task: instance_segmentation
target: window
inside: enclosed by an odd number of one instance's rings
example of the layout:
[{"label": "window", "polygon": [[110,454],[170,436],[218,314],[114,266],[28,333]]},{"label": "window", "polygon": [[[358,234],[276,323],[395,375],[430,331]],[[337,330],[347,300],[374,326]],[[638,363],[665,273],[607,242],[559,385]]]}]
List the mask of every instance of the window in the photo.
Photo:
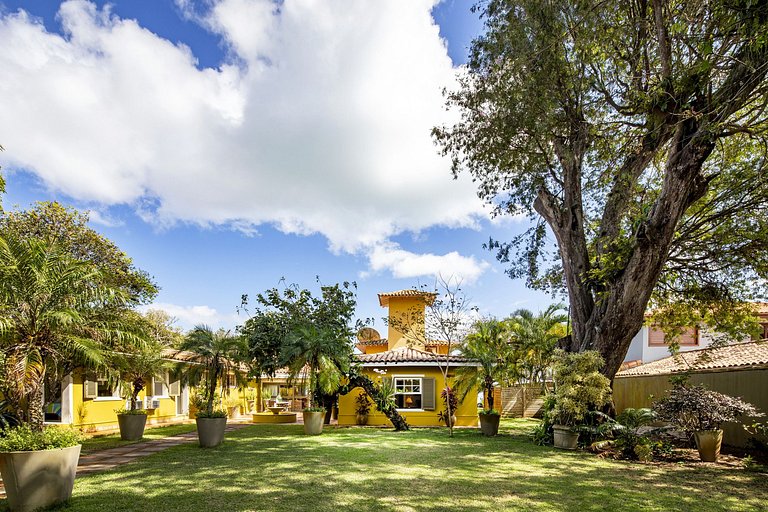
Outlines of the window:
[{"label": "window", "polygon": [[116,382],[111,381],[104,375],[86,375],[83,384],[83,393],[85,399],[120,399],[119,391],[119,387]]},{"label": "window", "polygon": [[[688,327],[675,339],[680,346],[697,346],[699,343],[699,332],[698,327]],[[661,330],[655,327],[651,326],[649,331],[648,346],[666,346],[667,344],[665,337],[665,333]]]},{"label": "window", "polygon": [[422,378],[409,378],[394,378],[396,408],[400,409],[422,409]]},{"label": "window", "polygon": [[104,376],[97,376],[97,397],[111,397],[116,396],[115,390],[115,386]]},{"label": "window", "polygon": [[167,385],[168,379],[167,372],[165,372],[160,375],[153,377],[152,386],[152,396],[168,396],[168,391]]}]

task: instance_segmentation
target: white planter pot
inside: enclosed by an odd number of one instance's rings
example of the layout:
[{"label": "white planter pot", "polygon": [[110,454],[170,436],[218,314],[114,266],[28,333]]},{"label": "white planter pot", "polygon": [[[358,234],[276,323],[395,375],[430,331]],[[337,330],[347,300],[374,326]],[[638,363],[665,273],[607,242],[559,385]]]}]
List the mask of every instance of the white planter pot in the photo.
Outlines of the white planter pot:
[{"label": "white planter pot", "polygon": [[36,510],[69,500],[71,496],[81,449],[81,444],[67,448],[48,450],[0,453],[0,468],[10,510],[14,512],[24,512]]}]

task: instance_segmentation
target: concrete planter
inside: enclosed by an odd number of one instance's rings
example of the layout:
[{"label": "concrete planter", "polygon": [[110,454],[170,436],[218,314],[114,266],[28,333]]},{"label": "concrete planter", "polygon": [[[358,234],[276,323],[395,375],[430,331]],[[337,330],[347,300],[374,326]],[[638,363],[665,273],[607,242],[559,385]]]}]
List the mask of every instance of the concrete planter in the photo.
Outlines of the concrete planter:
[{"label": "concrete planter", "polygon": [[8,504],[12,512],[28,512],[70,500],[74,483],[80,453],[81,444],[67,448],[48,450],[0,453],[0,471],[7,496]]},{"label": "concrete planter", "polygon": [[484,436],[496,436],[498,432],[500,420],[500,414],[487,414],[479,413],[480,428]]},{"label": "concrete planter", "polygon": [[240,407],[241,406],[238,405],[234,406],[228,407],[228,417],[231,419],[238,419],[240,416]]},{"label": "concrete planter", "polygon": [[554,437],[554,446],[557,448],[571,450],[576,450],[578,446],[578,440],[579,434],[576,432],[571,432],[571,427],[563,425],[553,425]]},{"label": "concrete planter", "polygon": [[227,418],[196,418],[199,445],[204,448],[211,448],[219,445],[223,442],[225,427],[226,429]]},{"label": "concrete planter", "polygon": [[723,434],[723,430],[711,430],[707,431],[698,431],[694,432],[694,436],[697,448],[699,452],[700,458],[703,462],[717,462],[722,444]]},{"label": "concrete planter", "polygon": [[147,418],[147,414],[117,414],[121,438],[122,440],[133,441],[140,440],[143,436]]},{"label": "concrete planter", "polygon": [[356,424],[362,426],[367,424],[368,423],[369,415],[367,414],[356,414]]},{"label": "concrete planter", "polygon": [[323,427],[323,422],[325,414],[324,412],[307,412],[303,412],[304,430],[305,434],[310,435],[318,435],[322,433]]}]

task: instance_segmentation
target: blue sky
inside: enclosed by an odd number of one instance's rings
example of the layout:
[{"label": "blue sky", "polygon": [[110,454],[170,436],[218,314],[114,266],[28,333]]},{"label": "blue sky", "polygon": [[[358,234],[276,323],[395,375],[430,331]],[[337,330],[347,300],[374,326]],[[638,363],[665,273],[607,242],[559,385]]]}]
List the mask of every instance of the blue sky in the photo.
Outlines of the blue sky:
[{"label": "blue sky", "polygon": [[253,294],[278,284],[281,278],[312,288],[318,275],[324,284],[347,280],[358,282],[358,314],[383,324],[375,293],[432,283],[437,273],[463,275],[465,290],[484,314],[503,316],[520,307],[541,309],[552,299],[506,277],[493,255],[480,247],[490,237],[508,239],[528,226],[522,219],[491,220],[466,176],[454,181],[428,135],[431,127],[454,119],[442,107],[441,88],[452,87],[471,40],[483,27],[467,1],[394,0],[349,3],[251,0],[149,0],[0,2],[0,68],[4,70],[0,116],[1,163],[9,182],[5,206],[55,199],[91,212],[93,227],[114,241],[163,288],[156,301],[186,328],[199,321],[233,328],[242,318],[234,315],[242,293]]}]

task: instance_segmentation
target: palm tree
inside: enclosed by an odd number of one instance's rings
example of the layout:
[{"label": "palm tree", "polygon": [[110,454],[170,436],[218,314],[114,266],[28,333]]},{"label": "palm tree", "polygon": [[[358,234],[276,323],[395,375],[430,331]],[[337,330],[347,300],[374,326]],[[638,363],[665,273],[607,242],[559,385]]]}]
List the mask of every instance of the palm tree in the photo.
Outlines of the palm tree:
[{"label": "palm tree", "polygon": [[540,382],[544,391],[546,392],[546,373],[551,365],[555,349],[559,340],[567,334],[566,323],[568,319],[567,315],[558,312],[563,310],[563,304],[551,305],[545,310],[535,315],[529,310],[521,309],[515,312],[507,321],[514,350],[513,359],[518,366],[522,377],[531,382]]},{"label": "palm tree", "polygon": [[281,360],[289,369],[292,379],[308,374],[310,394],[309,399],[309,408],[313,406],[314,396],[323,393],[327,395],[336,392],[341,384],[343,377],[349,372],[350,358],[352,351],[351,345],[347,339],[340,338],[336,330],[329,328],[318,327],[310,323],[306,323],[293,329],[285,339],[281,349]]},{"label": "palm tree", "polygon": [[193,352],[198,355],[197,364],[185,365],[186,376],[190,381],[203,383],[204,395],[206,401],[204,413],[210,416],[213,412],[217,385],[225,393],[227,376],[231,373],[243,384],[244,374],[241,370],[241,363],[247,353],[247,343],[243,337],[232,335],[230,331],[219,330],[214,332],[208,325],[198,325],[186,336],[180,346],[180,350]]},{"label": "palm tree", "polygon": [[483,389],[488,403],[488,409],[494,409],[494,399],[493,394],[495,382],[503,382],[507,380],[510,370],[510,357],[509,332],[505,322],[494,319],[487,319],[476,322],[473,327],[473,331],[466,337],[465,342],[461,350],[463,356],[478,362],[480,366],[465,366],[457,367],[455,374],[455,386],[462,401],[471,390],[479,387]]},{"label": "palm tree", "polygon": [[129,347],[127,352],[115,352],[109,356],[109,367],[117,376],[124,388],[129,390],[130,410],[136,410],[138,394],[145,388],[147,377],[158,375],[169,367],[169,362],[162,357],[163,346],[158,343],[151,342],[142,347]]},{"label": "palm tree", "polygon": [[21,418],[30,423],[33,429],[42,430],[44,421],[43,404],[43,386],[47,367],[57,367],[64,364],[68,359],[75,358],[86,364],[102,363],[104,350],[117,341],[141,342],[123,329],[118,313],[127,300],[121,291],[106,285],[100,272],[92,263],[74,259],[56,244],[41,240],[21,241],[0,236],[0,349],[3,353],[7,378],[6,400],[13,402]]}]

